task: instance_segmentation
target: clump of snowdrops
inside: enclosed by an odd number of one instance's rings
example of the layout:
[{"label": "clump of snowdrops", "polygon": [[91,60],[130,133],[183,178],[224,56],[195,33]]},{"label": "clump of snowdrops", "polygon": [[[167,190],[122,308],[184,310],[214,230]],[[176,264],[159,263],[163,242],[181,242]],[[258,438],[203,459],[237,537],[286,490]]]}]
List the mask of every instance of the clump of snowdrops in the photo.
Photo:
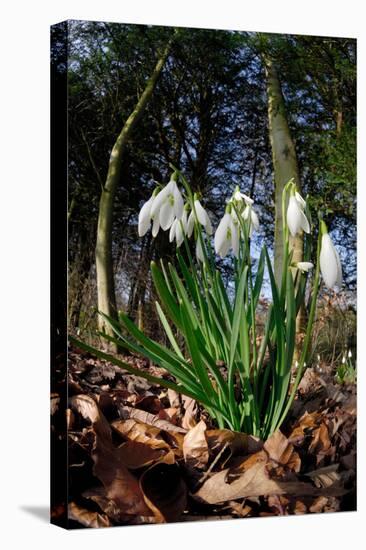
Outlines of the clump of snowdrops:
[{"label": "clump of snowdrops", "polygon": [[[154,238],[160,230],[169,232],[170,241],[176,243],[177,265],[151,262],[151,274],[159,298],[156,309],[170,345],[166,346],[146,336],[124,313],[120,313],[120,323],[108,318],[116,337],[103,334],[106,339],[147,358],[168,371],[174,381],[158,378],[132,367],[105,353],[84,344],[82,346],[100,357],[112,360],[132,372],[197,400],[221,428],[227,428],[266,438],[281,426],[291,406],[304,371],[309,353],[321,271],[327,287],[341,286],[342,282],[341,264],[324,222],[320,220],[315,267],[310,261],[312,249],[312,227],[308,205],[298,192],[292,180],[284,187],[282,205],[284,242],[282,276],[280,284],[276,282],[267,247],[263,245],[255,271],[251,254],[251,233],[259,230],[259,219],[252,199],[237,188],[226,205],[224,214],[214,234],[212,224],[202,198],[193,192],[183,174],[175,170],[168,184],[157,187],[148,201],[143,205],[139,215],[138,231],[141,238],[151,229]],[[296,316],[304,300],[307,277],[313,271],[310,305],[305,336],[300,356],[294,361]],[[272,296],[263,335],[259,339],[256,314],[262,287],[265,266],[268,271]],[[233,279],[230,288],[226,287],[216,263],[216,254],[222,258],[232,255]],[[302,262],[293,264],[289,238],[305,231],[304,257]]]}]

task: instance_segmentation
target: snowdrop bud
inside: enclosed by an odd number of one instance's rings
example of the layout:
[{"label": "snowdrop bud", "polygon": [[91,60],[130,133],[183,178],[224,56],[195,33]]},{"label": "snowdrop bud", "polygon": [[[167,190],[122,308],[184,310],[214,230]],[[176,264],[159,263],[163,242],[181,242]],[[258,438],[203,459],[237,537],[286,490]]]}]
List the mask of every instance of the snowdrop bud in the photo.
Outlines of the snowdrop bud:
[{"label": "snowdrop bud", "polygon": [[348,358],[352,358],[352,353],[350,349],[348,352]]},{"label": "snowdrop bud", "polygon": [[327,227],[323,221],[321,223],[322,238],[321,242],[320,263],[320,267],[323,278],[326,285],[329,288],[336,286],[340,288],[342,284],[342,270],[339,255],[327,231]]},{"label": "snowdrop bud", "polygon": [[255,201],[245,194],[241,192],[240,191],[239,187],[236,187],[236,189],[233,195],[234,200],[238,201],[239,202],[246,201],[244,202],[248,205],[252,205],[254,202]]},{"label": "snowdrop bud", "polygon": [[151,223],[151,209],[154,199],[154,195],[152,195],[148,201],[144,203],[140,211],[138,221],[138,233],[140,237],[143,237],[147,232],[150,227]]},{"label": "snowdrop bud", "polygon": [[175,237],[176,228],[178,221],[179,220],[175,219],[171,226],[169,234],[169,242],[174,242],[172,241],[176,238]]},{"label": "snowdrop bud", "polygon": [[298,262],[294,265],[303,272],[307,272],[312,269],[313,269],[314,266],[312,262]]},{"label": "snowdrop bud", "polygon": [[346,358],[343,354],[342,360],[342,364],[345,364],[346,362]]},{"label": "snowdrop bud", "polygon": [[157,214],[151,219],[153,219],[152,236],[155,238],[157,235],[159,231],[160,227],[159,219],[159,215]]},{"label": "snowdrop bud", "polygon": [[157,194],[152,205],[151,210],[151,216],[154,217],[158,214],[161,207],[166,200],[167,198],[174,188],[173,185],[174,187],[175,182],[171,179],[168,184]]},{"label": "snowdrop bud", "polygon": [[245,221],[250,220],[249,225],[249,237],[253,236],[252,235],[253,230],[258,231],[259,229],[259,220],[257,215],[253,208],[249,205],[247,205],[243,212],[242,216]]},{"label": "snowdrop bud", "polygon": [[205,259],[200,239],[198,239],[196,243],[196,256],[199,261],[203,263],[205,262]]},{"label": "snowdrop bud", "polygon": [[199,223],[205,228],[208,235],[212,235],[212,225],[209,217],[206,210],[203,207],[200,202],[196,197],[194,201],[194,206]]},{"label": "snowdrop bud", "polygon": [[187,234],[188,238],[190,238],[193,232],[194,226],[194,214],[192,209],[188,218],[186,234]]},{"label": "snowdrop bud", "polygon": [[239,250],[239,234],[237,226],[233,220],[232,216],[230,212],[232,210],[228,204],[226,212],[219,225],[216,231],[214,239],[214,244],[216,253],[220,255],[223,259],[232,247],[234,253],[238,258]]},{"label": "snowdrop bud", "polygon": [[[303,208],[301,201],[297,198],[295,194],[292,194],[290,197],[288,206],[287,211],[287,224],[291,234],[294,237],[302,230],[307,233],[310,233],[310,226],[308,221],[304,213]],[[300,197],[302,200],[304,202],[302,198]]]},{"label": "snowdrop bud", "polygon": [[175,236],[178,249],[182,244],[184,240],[184,234],[183,225],[181,221],[182,220],[176,220],[177,223],[175,231]]}]

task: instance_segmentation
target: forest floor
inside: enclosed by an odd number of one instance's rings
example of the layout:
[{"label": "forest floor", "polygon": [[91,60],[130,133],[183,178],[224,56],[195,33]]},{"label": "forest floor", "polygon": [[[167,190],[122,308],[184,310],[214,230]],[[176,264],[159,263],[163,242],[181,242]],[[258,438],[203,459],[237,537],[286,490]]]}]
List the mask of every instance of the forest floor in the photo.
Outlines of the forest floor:
[{"label": "forest floor", "polygon": [[[248,435],[215,428],[201,407],[192,399],[150,384],[146,380],[79,350],[71,349],[67,374],[68,384],[67,434],[65,428],[62,398],[66,374],[61,370],[57,373],[60,392],[51,395],[51,421],[55,453],[68,446],[69,481],[68,526],[72,528],[223,519],[356,510],[356,386],[335,384],[333,370],[323,365],[316,371],[309,367],[302,381],[290,415],[283,427],[265,442]],[[122,359],[159,377],[169,377],[167,372],[133,356],[127,356]],[[52,510],[53,522],[64,513],[66,504],[60,501]]]}]

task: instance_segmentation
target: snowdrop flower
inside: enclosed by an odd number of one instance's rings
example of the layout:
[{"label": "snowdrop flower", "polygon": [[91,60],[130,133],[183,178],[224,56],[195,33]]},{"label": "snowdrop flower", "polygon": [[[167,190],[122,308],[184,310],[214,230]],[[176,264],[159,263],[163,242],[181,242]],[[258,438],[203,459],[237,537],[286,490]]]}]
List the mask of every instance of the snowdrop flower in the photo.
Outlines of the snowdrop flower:
[{"label": "snowdrop flower", "polygon": [[304,212],[305,202],[299,193],[295,192],[294,194],[291,194],[287,210],[287,224],[291,234],[294,237],[302,230],[307,233],[310,233],[310,226]]},{"label": "snowdrop flower", "polygon": [[156,221],[164,231],[170,228],[175,218],[181,219],[183,214],[184,204],[183,198],[176,184],[175,180],[171,179],[167,185],[158,193],[153,202],[151,208],[151,216],[154,221],[158,218],[159,222]]},{"label": "snowdrop flower", "polygon": [[312,262],[297,262],[295,266],[303,272],[307,272],[312,269],[313,269],[314,266]]},{"label": "snowdrop flower", "polygon": [[141,238],[146,234],[150,227],[151,223],[151,208],[155,198],[153,194],[148,201],[145,202],[141,209],[139,213],[138,224],[138,233]]},{"label": "snowdrop flower", "polygon": [[181,224],[181,220],[175,219],[172,224],[170,229],[169,236],[169,241],[172,242],[175,238],[178,249],[180,247],[184,240],[184,232]]},{"label": "snowdrop flower", "polygon": [[198,200],[195,195],[194,206],[195,210],[198,221],[205,229],[208,235],[211,235],[213,231],[211,222],[206,210],[203,208],[199,200]]},{"label": "snowdrop flower", "polygon": [[341,287],[342,283],[342,270],[339,255],[327,231],[327,227],[322,220],[321,227],[322,235],[320,257],[320,267],[323,278],[326,285],[329,289],[335,286]]},{"label": "snowdrop flower", "polygon": [[231,248],[232,248],[236,257],[238,256],[239,250],[239,234],[237,226],[234,221],[231,214],[227,206],[226,212],[224,216],[221,220],[219,225],[216,231],[214,239],[215,251],[223,258],[225,257]]},{"label": "snowdrop flower", "polygon": [[205,259],[201,243],[200,239],[198,239],[196,243],[196,256],[199,261],[203,263],[205,262]]},{"label": "snowdrop flower", "polygon": [[245,221],[249,220],[249,237],[253,236],[252,235],[253,230],[258,231],[259,229],[259,220],[257,215],[251,205],[247,205],[243,212],[242,216]]},{"label": "snowdrop flower", "polygon": [[348,358],[352,358],[352,353],[350,349],[348,352]]},{"label": "snowdrop flower", "polygon": [[192,209],[188,218],[186,229],[186,233],[188,238],[190,238],[193,232],[194,226],[194,222],[195,218],[194,217],[194,213]]},{"label": "snowdrop flower", "polygon": [[234,200],[238,201],[239,202],[245,201],[246,205],[252,205],[254,202],[255,201],[245,194],[241,192],[240,191],[239,187],[237,187],[233,195]]}]

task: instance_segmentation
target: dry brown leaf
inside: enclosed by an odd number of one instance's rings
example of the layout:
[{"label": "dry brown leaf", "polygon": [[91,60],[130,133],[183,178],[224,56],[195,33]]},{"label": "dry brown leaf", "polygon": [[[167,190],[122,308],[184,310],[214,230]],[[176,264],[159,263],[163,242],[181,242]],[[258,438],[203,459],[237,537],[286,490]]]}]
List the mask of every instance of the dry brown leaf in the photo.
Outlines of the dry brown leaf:
[{"label": "dry brown leaf", "polygon": [[303,441],[306,433],[316,427],[318,419],[321,417],[320,413],[316,411],[317,412],[310,413],[306,412],[300,419],[296,424],[288,438],[289,442],[299,446]]},{"label": "dry brown leaf", "polygon": [[106,497],[113,500],[121,513],[132,515],[151,515],[149,510],[146,505],[137,480],[128,470],[122,460],[119,449],[115,447],[112,442],[110,426],[94,400],[91,397],[84,395],[75,396],[70,399],[70,406],[78,411],[85,418],[92,422],[96,436],[92,452],[92,458],[94,462],[93,473],[104,485],[106,492]]},{"label": "dry brown leaf", "polygon": [[154,449],[165,449],[167,453],[172,450],[179,459],[182,456],[183,434],[176,432],[172,433],[161,430],[154,426],[148,425],[133,419],[127,420],[120,420],[112,422],[112,428],[129,440],[147,444]]},{"label": "dry brown leaf", "polygon": [[129,471],[124,464],[119,454],[119,449],[114,448],[109,441],[106,441],[97,435],[96,442],[92,454],[94,465],[93,471],[95,476],[102,482],[106,490],[106,496],[114,501],[121,513],[132,515],[141,515],[145,516],[150,515],[143,498],[138,481]]},{"label": "dry brown leaf", "polygon": [[169,388],[167,391],[167,396],[169,401],[170,407],[175,408],[179,408],[180,404],[180,394],[174,390]]},{"label": "dry brown leaf", "polygon": [[187,491],[186,486],[181,476],[179,468],[175,465],[169,465],[161,463],[153,466],[143,473],[140,482],[140,486],[147,504],[154,513],[156,520],[160,523],[178,521],[186,507],[187,501]]},{"label": "dry brown leaf", "polygon": [[[103,512],[113,521],[118,524],[136,524],[157,523],[154,515],[147,516],[131,515],[123,513],[113,500],[107,497],[104,487],[96,487],[84,492],[82,496],[91,500],[96,503]],[[149,514],[151,514],[150,508],[149,510]]]},{"label": "dry brown leaf", "polygon": [[209,454],[208,446],[205,434],[207,427],[204,421],[202,419],[196,426],[190,429],[184,438],[183,445],[183,454],[186,464],[191,467],[201,469],[205,468],[208,462]]},{"label": "dry brown leaf", "polygon": [[206,438],[208,443],[209,449],[212,454],[218,454],[225,445],[230,449],[231,455],[236,454],[241,454],[254,453],[260,450],[263,446],[263,444],[259,438],[239,432],[232,431],[227,429],[206,430]]},{"label": "dry brown leaf", "polygon": [[316,454],[316,460],[318,465],[325,457],[333,452],[330,439],[327,426],[323,421],[319,427],[314,430],[312,436],[312,440],[309,446],[309,452]]},{"label": "dry brown leaf", "polygon": [[311,506],[309,507],[309,511],[312,513],[318,513],[323,511],[325,506],[328,504],[328,498],[324,496],[320,496],[315,499],[315,500]]},{"label": "dry brown leaf", "polygon": [[161,409],[158,414],[159,419],[168,421],[169,422],[175,425],[176,425],[177,417],[178,413],[178,409],[173,407],[162,409]]},{"label": "dry brown leaf", "polygon": [[232,500],[240,499],[251,496],[259,496],[273,494],[283,494],[285,491],[281,489],[277,483],[269,478],[265,467],[265,463],[258,462],[250,468],[232,482],[228,484],[228,478],[230,470],[226,469],[214,475],[206,481],[203,485],[193,496],[194,498],[209,504],[217,504]]},{"label": "dry brown leaf", "polygon": [[305,474],[312,479],[317,487],[328,488],[339,484],[341,480],[341,477],[338,471],[339,469],[339,464],[332,464],[332,465],[321,468]]},{"label": "dry brown leaf", "polygon": [[298,473],[301,467],[301,460],[298,454],[294,449],[293,445],[289,441],[278,429],[277,431],[270,436],[264,444],[264,448],[268,454],[271,460],[275,461],[276,463],[287,467],[291,470]]},{"label": "dry brown leaf", "polygon": [[182,427],[187,430],[193,428],[197,423],[195,417],[197,410],[197,405],[196,401],[192,398],[183,395],[182,398],[183,403],[183,407],[185,411],[182,421]]},{"label": "dry brown leaf", "polygon": [[109,425],[106,419],[100,410],[97,404],[91,397],[87,395],[81,394],[82,395],[77,395],[70,398],[69,401],[70,408],[82,415],[86,419],[90,421],[93,425],[99,436],[107,440],[111,440],[111,430]]},{"label": "dry brown leaf", "polygon": [[107,515],[94,512],[88,510],[78,505],[74,502],[71,502],[68,507],[68,519],[76,521],[86,527],[98,528],[105,527],[110,527],[111,523]]},{"label": "dry brown leaf", "polygon": [[123,464],[130,469],[136,469],[152,465],[153,463],[162,461],[171,464],[175,463],[175,458],[174,453],[170,450],[169,446],[162,448],[154,448],[148,444],[135,441],[129,441],[118,447],[118,455]]},{"label": "dry brown leaf", "polygon": [[[271,479],[267,470],[266,453],[262,451],[251,456],[243,462],[232,471],[228,468],[214,475],[204,483],[202,487],[192,496],[209,504],[217,504],[231,500],[235,500],[248,497],[257,497],[265,495],[281,495],[286,494],[300,496],[319,494],[319,490],[311,484],[298,481],[280,481]],[[230,478],[235,474],[235,479],[230,482]]]},{"label": "dry brown leaf", "polygon": [[129,419],[127,420],[117,420],[111,423],[112,428],[117,432],[130,440],[142,443],[146,443],[155,448],[167,448],[167,445],[163,439],[161,434],[161,430],[157,427],[149,425],[134,419]]},{"label": "dry brown leaf", "polygon": [[138,420],[143,423],[156,427],[162,430],[166,430],[170,432],[186,433],[185,429],[175,425],[165,420],[161,420],[158,415],[155,415],[132,407],[124,406],[119,407],[119,412],[122,419],[134,419]]}]

